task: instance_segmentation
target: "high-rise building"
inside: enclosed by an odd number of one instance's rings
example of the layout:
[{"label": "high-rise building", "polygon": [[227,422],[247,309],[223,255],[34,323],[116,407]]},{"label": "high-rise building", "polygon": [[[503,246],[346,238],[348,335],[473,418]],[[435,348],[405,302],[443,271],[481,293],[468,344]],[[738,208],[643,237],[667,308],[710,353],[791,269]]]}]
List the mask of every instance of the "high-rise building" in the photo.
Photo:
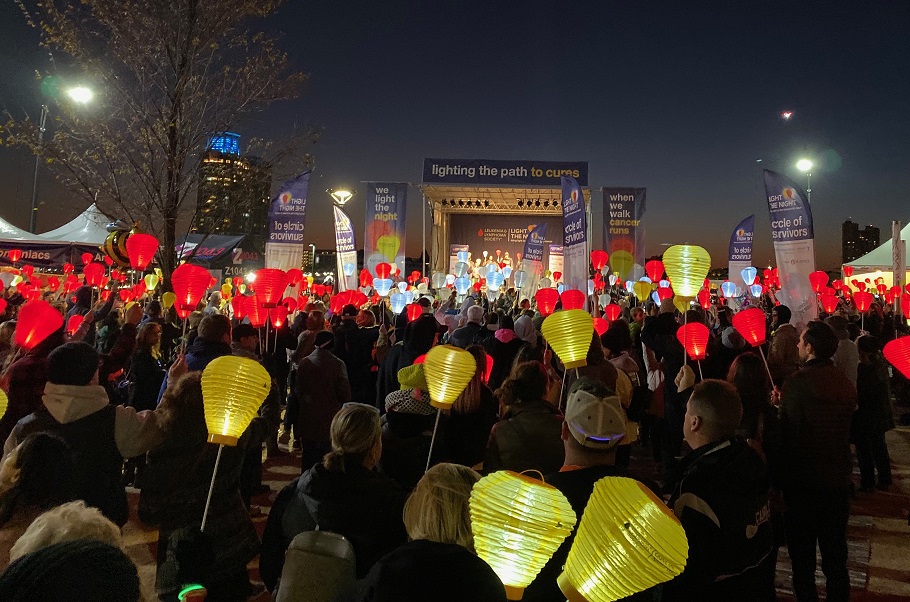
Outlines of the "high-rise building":
[{"label": "high-rise building", "polygon": [[197,204],[197,212],[193,228],[194,232],[214,234],[250,235],[257,246],[264,244],[272,181],[271,166],[257,157],[242,155],[240,151],[240,134],[227,132],[212,137],[207,151],[201,160]]},{"label": "high-rise building", "polygon": [[861,229],[858,224],[849,219],[842,224],[842,262],[847,263],[865,255],[879,246],[880,242],[880,232],[879,228],[869,225]]}]

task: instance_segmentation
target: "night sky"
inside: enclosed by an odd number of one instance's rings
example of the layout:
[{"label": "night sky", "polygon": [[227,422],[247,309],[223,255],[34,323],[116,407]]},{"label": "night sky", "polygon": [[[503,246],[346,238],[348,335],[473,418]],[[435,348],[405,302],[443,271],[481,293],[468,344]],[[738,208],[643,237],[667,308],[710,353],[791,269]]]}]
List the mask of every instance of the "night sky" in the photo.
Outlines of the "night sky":
[{"label": "night sky", "polygon": [[[813,159],[812,196],[819,268],[836,268],[840,260],[840,223],[848,218],[882,228],[882,241],[889,239],[891,220],[910,221],[910,51],[910,3],[897,1],[817,3],[775,2],[369,2],[292,0],[264,26],[284,33],[283,45],[297,66],[312,76],[302,96],[234,128],[243,135],[279,136],[297,122],[322,127],[324,136],[311,149],[317,160],[309,197],[308,234],[321,249],[333,246],[328,188],[350,186],[358,191],[348,207],[361,242],[366,181],[403,181],[420,184],[423,157],[589,161],[594,207],[594,246],[601,245],[601,186],[647,187],[647,253],[661,253],[661,243],[694,243],[708,247],[716,266],[726,265],[726,245],[732,228],[747,214],[756,213],[754,265],[763,266],[773,261],[768,214],[760,175],[763,167],[787,173],[804,187],[806,178],[793,167],[801,156]],[[37,113],[41,100],[31,73],[49,62],[12,1],[0,7],[0,104],[15,114]],[[33,160],[21,151],[0,149],[0,215],[21,227],[27,227]],[[60,211],[41,210],[38,230],[51,229],[84,208],[52,183],[46,171],[42,183],[48,205],[59,204]],[[410,191],[407,251],[415,256],[420,250],[420,196],[415,186]],[[779,118],[784,109],[795,112],[790,122]]]}]

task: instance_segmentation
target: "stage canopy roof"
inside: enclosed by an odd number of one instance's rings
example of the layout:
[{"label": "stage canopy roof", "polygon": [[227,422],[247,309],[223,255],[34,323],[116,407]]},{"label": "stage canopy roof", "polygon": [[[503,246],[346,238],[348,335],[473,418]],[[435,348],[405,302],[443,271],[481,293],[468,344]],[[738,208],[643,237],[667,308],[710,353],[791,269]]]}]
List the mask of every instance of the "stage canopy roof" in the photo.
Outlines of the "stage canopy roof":
[{"label": "stage canopy roof", "polygon": [[[875,271],[890,272],[893,266],[892,257],[892,239],[890,237],[887,241],[872,251],[857,259],[846,264],[853,267],[858,271]],[[905,253],[910,243],[910,223],[901,230],[901,238],[904,242],[905,248]],[[906,258],[910,254],[906,254]]]},{"label": "stage canopy roof", "polygon": [[40,241],[45,240],[40,236],[21,229],[0,218],[0,240],[34,241]]},{"label": "stage canopy roof", "polygon": [[105,226],[114,221],[99,210],[94,203],[81,214],[69,222],[55,229],[40,235],[40,239],[65,242],[76,242],[99,245],[103,243],[108,234]]}]

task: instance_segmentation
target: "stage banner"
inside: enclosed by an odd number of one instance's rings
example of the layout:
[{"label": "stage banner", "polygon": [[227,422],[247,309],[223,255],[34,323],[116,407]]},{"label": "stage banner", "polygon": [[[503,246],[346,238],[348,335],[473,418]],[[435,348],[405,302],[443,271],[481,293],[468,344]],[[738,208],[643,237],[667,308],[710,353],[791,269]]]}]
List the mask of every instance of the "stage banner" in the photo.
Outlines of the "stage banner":
[{"label": "stage banner", "polygon": [[521,261],[521,268],[527,274],[522,297],[529,298],[537,291],[543,272],[543,251],[547,233],[547,223],[530,225],[523,250]]},{"label": "stage banner", "polygon": [[270,203],[268,215],[268,233],[265,249],[265,266],[286,271],[293,268],[299,269],[303,262],[305,217],[310,171],[307,171],[284,183]]},{"label": "stage banner", "polygon": [[781,288],[776,294],[777,301],[789,307],[792,313],[791,323],[800,330],[810,321],[817,317],[817,302],[808,277],[815,270],[814,233],[812,214],[805,192],[787,177],[772,171],[764,170],[763,176],[770,217],[772,236]]},{"label": "stage banner", "polygon": [[562,280],[567,290],[573,289],[586,292],[589,272],[589,257],[587,239],[586,209],[584,196],[578,183],[574,178],[563,176],[561,179],[562,191],[563,223],[563,258],[564,266]]},{"label": "stage banner", "polygon": [[372,273],[378,263],[394,263],[393,272],[395,268],[405,271],[405,233],[407,194],[408,183],[386,183],[372,182],[367,184],[366,222],[364,247],[365,265]]},{"label": "stage banner", "polygon": [[603,188],[604,221],[603,225],[604,247],[610,257],[610,267],[622,282],[627,280],[633,265],[645,265],[645,233],[641,222],[646,206],[646,188]]},{"label": "stage banner", "polygon": [[429,158],[424,160],[423,182],[445,184],[553,186],[559,185],[561,176],[573,177],[581,186],[588,186],[588,162],[559,162],[526,160],[438,159]]},{"label": "stage banner", "polygon": [[558,272],[562,273],[564,268],[564,258],[563,254],[564,246],[552,244],[548,246],[548,270],[551,274],[551,279],[554,283],[555,287],[555,277],[552,277],[553,273]]},{"label": "stage banner", "polygon": [[347,214],[339,207],[333,205],[336,243],[337,282],[336,291],[357,290],[357,278],[358,280],[356,245],[352,222]]},{"label": "stage banner", "polygon": [[[38,270],[61,270],[64,263],[70,263],[82,266],[81,255],[87,252],[92,254],[95,261],[101,261],[103,256],[97,245],[85,245],[72,243],[48,241],[44,242],[10,240],[11,241],[0,241],[0,266],[21,267],[25,264],[31,265]],[[9,258],[9,252],[14,249],[21,252],[21,257],[15,265]]]},{"label": "stage banner", "polygon": [[728,279],[735,284],[742,287],[744,291],[748,288],[741,275],[742,270],[752,266],[752,245],[754,230],[754,214],[742,220],[734,229],[730,237],[728,254],[729,258],[728,269]]}]

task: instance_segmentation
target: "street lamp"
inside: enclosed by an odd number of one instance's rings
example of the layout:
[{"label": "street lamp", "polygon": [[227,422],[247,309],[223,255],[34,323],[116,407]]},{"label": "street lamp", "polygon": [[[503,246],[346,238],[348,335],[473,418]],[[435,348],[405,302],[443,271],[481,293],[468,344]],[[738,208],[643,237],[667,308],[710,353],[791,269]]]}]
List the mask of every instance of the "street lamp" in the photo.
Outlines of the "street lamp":
[{"label": "street lamp", "polygon": [[[33,178],[33,189],[29,227],[29,231],[34,234],[36,230],[37,212],[38,208],[37,203],[37,193],[38,177],[41,159],[43,152],[43,142],[46,129],[46,122],[49,111],[48,105],[42,103],[39,121],[38,140],[38,145],[39,149],[36,155],[35,166]],[[72,101],[82,105],[89,103],[93,99],[93,94],[92,90],[84,86],[75,86],[67,90],[66,94]]]},{"label": "street lamp", "polygon": [[805,173],[807,178],[807,187],[806,191],[807,195],[807,202],[811,205],[811,170],[814,165],[812,161],[803,157],[802,159],[798,160],[796,164],[797,169]]},{"label": "street lamp", "polygon": [[332,190],[331,189],[327,191],[332,197],[336,203],[339,207],[343,207],[347,201],[351,199],[354,193],[346,189]]}]

